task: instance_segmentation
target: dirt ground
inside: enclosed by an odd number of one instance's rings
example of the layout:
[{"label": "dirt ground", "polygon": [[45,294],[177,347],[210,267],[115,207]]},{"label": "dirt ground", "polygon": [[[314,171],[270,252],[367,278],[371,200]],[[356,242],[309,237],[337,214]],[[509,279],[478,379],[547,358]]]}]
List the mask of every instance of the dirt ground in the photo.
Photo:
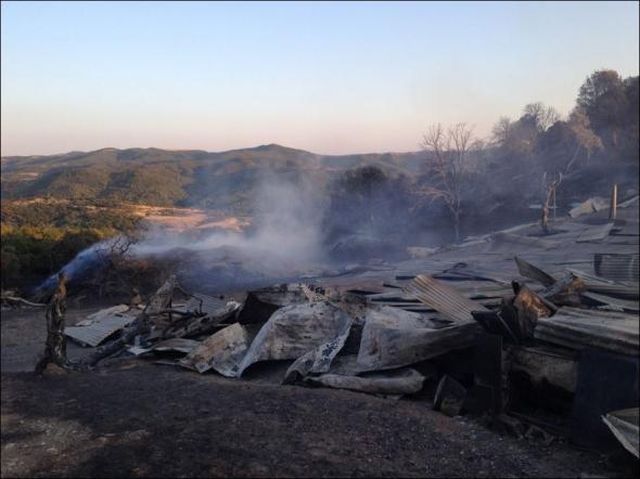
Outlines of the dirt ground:
[{"label": "dirt ground", "polygon": [[[38,310],[2,311],[1,442],[1,477],[201,477],[205,476],[284,477],[352,476],[491,477],[621,477],[637,474],[637,463],[623,453],[607,457],[574,448],[559,440],[546,447],[493,432],[471,417],[450,418],[432,410],[427,400],[391,400],[353,392],[275,384],[275,376],[253,373],[248,381],[227,379],[212,373],[204,375],[139,359],[124,359],[113,362],[109,367],[90,373],[48,371],[42,378],[29,373],[45,338],[43,313]],[[69,324],[83,318],[88,309],[69,308]],[[78,357],[85,351],[69,342],[70,357]]]}]

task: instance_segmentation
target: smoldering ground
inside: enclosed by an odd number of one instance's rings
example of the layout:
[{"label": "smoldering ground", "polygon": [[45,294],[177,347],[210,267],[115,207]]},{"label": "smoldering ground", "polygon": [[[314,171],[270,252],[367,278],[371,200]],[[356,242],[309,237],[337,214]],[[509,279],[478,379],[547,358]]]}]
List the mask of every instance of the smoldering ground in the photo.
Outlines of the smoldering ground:
[{"label": "smoldering ground", "polygon": [[[308,277],[337,274],[346,266],[365,264],[372,259],[393,260],[406,257],[406,247],[420,235],[419,242],[433,244],[440,240],[439,235],[432,232],[416,219],[421,214],[412,206],[419,203],[414,196],[408,178],[391,175],[376,167],[363,167],[329,178],[320,179],[312,174],[290,177],[272,172],[262,173],[251,195],[251,225],[242,231],[189,229],[180,232],[154,227],[142,232],[138,240],[130,244],[122,236],[103,241],[81,252],[62,269],[73,283],[81,283],[91,276],[99,275],[101,269],[113,267],[115,262],[109,260],[110,255],[119,255],[131,261],[142,260],[160,265],[170,263],[184,286],[216,291],[265,285]],[[56,284],[54,274],[39,289],[46,290]]]}]

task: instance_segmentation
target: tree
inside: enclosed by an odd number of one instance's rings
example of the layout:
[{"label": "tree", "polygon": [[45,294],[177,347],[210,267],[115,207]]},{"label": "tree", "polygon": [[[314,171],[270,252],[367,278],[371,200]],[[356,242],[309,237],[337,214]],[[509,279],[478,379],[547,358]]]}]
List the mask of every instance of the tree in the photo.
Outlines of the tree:
[{"label": "tree", "polygon": [[549,234],[549,211],[551,207],[551,201],[555,202],[557,192],[564,178],[574,170],[581,151],[585,153],[588,160],[594,150],[602,148],[602,143],[599,137],[591,130],[588,116],[584,112],[583,108],[577,107],[571,114],[568,122],[558,121],[541,136],[539,155],[541,157],[540,164],[544,170],[543,175],[543,201],[541,223],[544,232]]},{"label": "tree", "polygon": [[595,130],[600,137],[615,148],[618,144],[619,133],[624,124],[624,119],[627,101],[624,82],[618,73],[613,70],[598,70],[588,77],[580,88],[577,103],[579,107],[583,108]]},{"label": "tree", "polygon": [[603,146],[600,137],[591,129],[590,120],[583,108],[577,107],[572,112],[569,118],[568,125],[574,135],[576,148],[574,155],[568,166],[568,169],[577,156],[581,148],[587,153],[587,161],[594,150],[601,149]]},{"label": "tree", "polygon": [[533,116],[526,114],[516,121],[512,121],[506,117],[501,117],[493,128],[493,142],[508,156],[512,159],[526,157],[532,153],[535,147],[539,132],[538,120]]},{"label": "tree", "polygon": [[[411,207],[415,202],[411,200],[412,191],[410,181],[405,175],[392,174],[373,164],[348,170],[332,179],[328,186],[329,202],[328,212],[323,221],[323,229],[327,236],[327,240],[332,241],[343,235],[358,234],[383,237],[397,235],[400,239],[408,234],[407,226],[413,223],[410,218]],[[334,211],[341,211],[338,216]]]},{"label": "tree", "polygon": [[530,117],[533,121],[538,132],[544,132],[561,118],[559,114],[552,106],[546,106],[540,102],[536,102],[534,103],[528,104],[524,107],[523,114],[524,117]]},{"label": "tree", "polygon": [[428,153],[426,166],[429,173],[435,183],[422,190],[428,197],[441,199],[449,210],[453,222],[455,241],[459,242],[461,238],[460,231],[460,218],[462,210],[462,190],[470,151],[475,142],[471,128],[464,123],[458,123],[445,130],[441,124],[432,125],[423,136],[422,148]]},{"label": "tree", "polygon": [[493,127],[492,130],[492,142],[499,147],[502,147],[506,145],[511,135],[512,130],[514,126],[512,121],[507,117],[504,116],[499,118],[499,119]]}]

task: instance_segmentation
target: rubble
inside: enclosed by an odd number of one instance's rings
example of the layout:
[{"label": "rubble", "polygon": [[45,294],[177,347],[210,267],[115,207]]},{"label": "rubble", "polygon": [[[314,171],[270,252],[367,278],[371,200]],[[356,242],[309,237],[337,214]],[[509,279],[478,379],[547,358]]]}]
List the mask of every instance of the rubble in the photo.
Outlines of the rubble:
[{"label": "rubble", "polygon": [[[101,311],[64,331],[69,336],[94,347],[112,339],[94,352],[87,362],[90,366],[119,351],[143,358],[160,354],[174,354],[174,360],[163,362],[202,374],[216,373],[239,381],[255,363],[280,364],[279,382],[290,385],[324,387],[395,397],[403,395],[429,396],[435,409],[449,415],[488,413],[495,427],[549,445],[559,432],[540,419],[521,420],[520,402],[536,402],[538,408],[570,410],[573,424],[604,422],[627,449],[630,441],[627,415],[609,412],[630,406],[638,392],[628,371],[637,371],[640,339],[638,323],[638,254],[629,251],[631,246],[611,241],[623,220],[606,221],[586,215],[556,222],[554,235],[540,237],[535,223],[467,241],[450,248],[411,247],[412,259],[395,268],[346,267],[341,274],[305,283],[282,284],[217,297],[183,291],[175,277],[170,277],[143,308],[138,298],[135,306],[119,305]],[[624,364],[616,372],[624,376],[614,402],[602,401],[597,410],[584,406],[600,385],[585,376],[586,364],[593,360],[593,351],[614,355],[611,364]],[[637,201],[621,207],[637,209]],[[183,303],[174,301],[177,294],[183,294]],[[637,445],[637,408],[634,437]]]},{"label": "rubble", "polygon": [[590,213],[605,210],[610,208],[610,204],[609,199],[601,197],[593,197],[577,205],[569,211],[569,217],[575,218]]},{"label": "rubble", "polygon": [[444,375],[438,385],[434,398],[434,403],[433,408],[440,411],[449,416],[457,416],[461,412],[467,393],[466,388],[453,378],[447,375]]},{"label": "rubble", "polygon": [[239,377],[251,365],[259,361],[270,360],[296,359],[313,349],[335,338],[350,324],[351,318],[343,311],[327,302],[318,302],[298,305],[286,306],[276,311],[260,330],[247,352],[239,367]]},{"label": "rubble", "polygon": [[369,311],[363,330],[357,360],[358,365],[361,371],[369,371],[398,368],[438,356],[452,350],[468,347],[472,345],[478,329],[477,325],[471,321],[458,325],[442,325],[423,318],[419,314],[392,310],[395,308],[387,307],[387,309]]},{"label": "rubble", "polygon": [[361,376],[332,374],[322,374],[318,376],[308,378],[307,382],[311,384],[315,384],[338,389],[344,389],[361,392],[389,396],[411,394],[419,392],[422,388],[425,377],[414,369],[410,368],[398,369],[400,370],[382,372],[366,373]]},{"label": "rubble", "polygon": [[548,318],[541,318],[535,331],[535,338],[551,343],[577,350],[593,347],[623,354],[637,355],[640,335],[639,324],[637,316],[620,313],[597,310],[590,310],[564,307],[555,315]]},{"label": "rubble", "polygon": [[512,373],[521,373],[527,376],[534,386],[551,385],[561,389],[571,394],[575,393],[577,381],[577,357],[569,352],[556,350],[543,346],[531,346],[527,347],[517,346],[510,346],[510,368]]},{"label": "rubble", "polygon": [[64,334],[84,346],[96,347],[102,343],[108,338],[121,330],[134,321],[138,311],[134,314],[129,312],[129,307],[125,305],[119,305],[102,310],[90,316],[84,321],[80,322],[78,326],[67,326],[64,330]]},{"label": "rubble", "polygon": [[249,334],[246,328],[238,323],[235,323],[215,333],[201,343],[178,364],[196,370],[200,373],[213,369],[219,373],[227,377],[237,377],[239,374],[239,364],[249,346]]}]

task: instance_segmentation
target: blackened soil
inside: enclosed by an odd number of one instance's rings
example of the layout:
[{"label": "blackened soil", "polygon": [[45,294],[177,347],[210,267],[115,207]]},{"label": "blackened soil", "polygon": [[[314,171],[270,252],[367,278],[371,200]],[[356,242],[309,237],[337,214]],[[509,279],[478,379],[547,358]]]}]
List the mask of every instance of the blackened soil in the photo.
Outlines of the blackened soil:
[{"label": "blackened soil", "polygon": [[[226,379],[215,374],[203,374],[133,358],[114,361],[108,368],[86,373],[48,370],[42,378],[4,366],[13,356],[4,351],[1,381],[1,477],[135,477],[274,476],[315,477],[322,476],[537,477],[599,477],[626,476],[637,472],[637,465],[625,451],[613,458],[575,449],[566,443],[555,441],[548,447],[492,432],[472,418],[450,418],[432,410],[426,399],[394,400],[345,391],[275,384],[271,381]],[[30,330],[41,323],[40,318],[3,314],[3,346],[21,347]]]}]

